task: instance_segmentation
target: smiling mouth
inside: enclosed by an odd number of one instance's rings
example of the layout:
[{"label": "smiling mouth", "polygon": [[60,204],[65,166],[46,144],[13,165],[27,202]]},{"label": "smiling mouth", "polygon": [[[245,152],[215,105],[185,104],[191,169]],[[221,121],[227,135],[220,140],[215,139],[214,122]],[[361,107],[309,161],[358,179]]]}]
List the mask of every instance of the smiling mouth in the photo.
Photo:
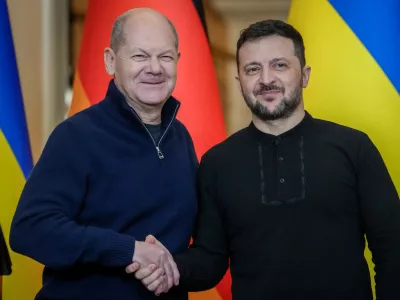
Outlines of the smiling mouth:
[{"label": "smiling mouth", "polygon": [[159,82],[141,82],[142,84],[153,85],[158,85],[163,83],[165,82],[161,81]]},{"label": "smiling mouth", "polygon": [[257,95],[268,95],[282,93],[282,91],[280,90],[263,90],[265,91],[258,92]]}]

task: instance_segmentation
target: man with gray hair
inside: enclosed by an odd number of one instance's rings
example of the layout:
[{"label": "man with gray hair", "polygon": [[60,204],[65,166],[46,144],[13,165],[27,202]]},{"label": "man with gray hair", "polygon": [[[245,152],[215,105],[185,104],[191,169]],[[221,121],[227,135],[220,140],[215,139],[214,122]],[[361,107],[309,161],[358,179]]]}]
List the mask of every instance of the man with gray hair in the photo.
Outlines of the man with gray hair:
[{"label": "man with gray hair", "polygon": [[[128,300],[152,299],[157,297],[145,288],[140,281],[125,272],[125,267],[135,262],[141,266],[154,266],[161,273],[166,290],[172,288],[162,299],[187,299],[187,293],[178,289],[179,273],[171,255],[184,251],[189,243],[197,210],[195,182],[195,175],[198,163],[191,138],[185,127],[176,118],[180,103],[171,96],[175,86],[178,59],[180,55],[178,49],[178,37],[174,26],[166,17],[151,9],[142,8],[128,11],[118,18],[113,27],[110,47],[104,50],[104,61],[107,72],[114,77],[110,82],[104,100],[62,122],[52,133],[39,160],[26,183],[13,220],[10,236],[10,244],[13,250],[36,260],[44,265],[43,286],[35,299],[95,300],[110,299]],[[143,242],[148,233],[153,233],[167,248]]]}]

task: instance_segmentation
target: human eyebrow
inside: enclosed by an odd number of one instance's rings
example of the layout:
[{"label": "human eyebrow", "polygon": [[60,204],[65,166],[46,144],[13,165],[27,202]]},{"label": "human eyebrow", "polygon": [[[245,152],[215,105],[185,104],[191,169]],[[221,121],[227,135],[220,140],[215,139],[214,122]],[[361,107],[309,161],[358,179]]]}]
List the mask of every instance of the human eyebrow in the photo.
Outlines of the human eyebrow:
[{"label": "human eyebrow", "polygon": [[246,69],[250,66],[260,66],[262,65],[258,62],[254,61],[247,63],[243,66],[243,69]]},{"label": "human eyebrow", "polygon": [[288,63],[288,59],[287,59],[284,57],[280,57],[272,59],[269,63],[271,64],[271,65],[275,63],[283,61],[287,63]]},{"label": "human eyebrow", "polygon": [[172,50],[167,50],[162,52],[158,55],[160,56],[168,54],[173,55],[174,55],[174,51]]},{"label": "human eyebrow", "polygon": [[134,52],[138,51],[143,53],[147,55],[148,57],[149,55],[150,54],[143,49],[139,47],[134,47],[131,52],[133,53]]}]

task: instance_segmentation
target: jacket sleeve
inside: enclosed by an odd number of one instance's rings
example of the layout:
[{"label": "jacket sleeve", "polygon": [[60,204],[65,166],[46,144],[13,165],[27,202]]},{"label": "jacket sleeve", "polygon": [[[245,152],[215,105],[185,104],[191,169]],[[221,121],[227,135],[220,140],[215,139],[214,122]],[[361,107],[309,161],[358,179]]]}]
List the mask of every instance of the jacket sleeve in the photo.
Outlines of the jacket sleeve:
[{"label": "jacket sleeve", "polygon": [[180,287],[188,291],[200,291],[210,289],[217,285],[227,271],[229,264],[228,243],[220,211],[218,207],[216,196],[214,169],[213,163],[204,157],[198,169],[198,177],[199,207],[197,219],[193,236],[193,243],[186,251],[174,257],[180,273]]},{"label": "jacket sleeve", "polygon": [[82,141],[91,137],[83,137],[81,130],[74,130],[74,126],[67,120],[60,124],[51,134],[39,160],[28,178],[20,198],[16,212],[13,219],[10,235],[10,246],[14,251],[32,258],[51,268],[58,269],[68,268],[83,264],[94,264],[107,267],[123,267],[132,262],[135,239],[128,235],[122,234],[106,228],[99,228],[77,223],[77,217],[84,204],[90,170],[90,153],[85,153]]},{"label": "jacket sleeve", "polygon": [[372,253],[376,274],[375,278],[377,299],[382,300],[394,299],[400,294],[400,203],[398,195],[384,162],[376,147],[368,137],[364,136],[359,152],[358,171],[358,190],[363,218],[369,247]]}]

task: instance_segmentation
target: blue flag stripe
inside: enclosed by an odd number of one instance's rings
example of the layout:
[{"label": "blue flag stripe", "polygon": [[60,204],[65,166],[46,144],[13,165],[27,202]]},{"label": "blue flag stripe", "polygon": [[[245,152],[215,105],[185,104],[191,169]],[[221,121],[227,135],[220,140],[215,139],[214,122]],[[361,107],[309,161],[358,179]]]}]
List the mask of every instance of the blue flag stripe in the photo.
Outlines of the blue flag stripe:
[{"label": "blue flag stripe", "polygon": [[6,0],[0,0],[0,67],[0,127],[10,146],[20,166],[25,177],[27,178],[32,168],[32,159],[23,102],[18,73],[8,12]]},{"label": "blue flag stripe", "polygon": [[371,0],[329,0],[329,2],[348,25],[374,58],[396,89],[399,94],[400,94],[400,7],[400,0],[383,0],[379,2]]}]

